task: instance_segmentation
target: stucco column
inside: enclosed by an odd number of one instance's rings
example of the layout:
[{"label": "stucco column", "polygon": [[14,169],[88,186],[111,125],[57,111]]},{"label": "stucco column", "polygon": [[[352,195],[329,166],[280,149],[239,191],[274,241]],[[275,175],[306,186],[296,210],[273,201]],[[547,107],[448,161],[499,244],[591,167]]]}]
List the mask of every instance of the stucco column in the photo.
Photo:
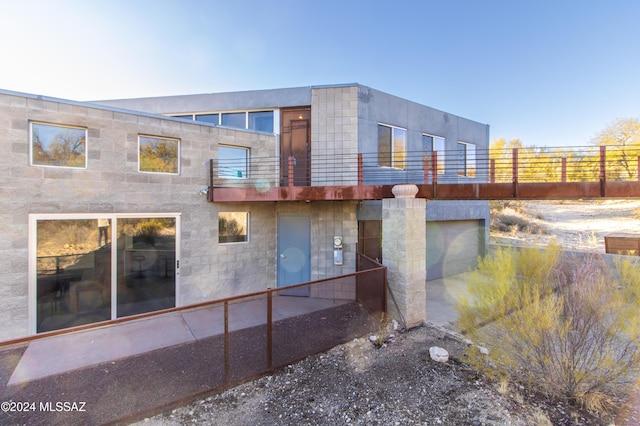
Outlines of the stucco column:
[{"label": "stucco column", "polygon": [[426,269],[426,200],[414,198],[418,191],[417,185],[394,185],[393,190],[395,198],[382,200],[382,251],[383,263],[388,269],[388,283],[390,291],[387,306],[390,317],[399,320],[403,320],[408,328],[422,325],[426,319],[426,295],[425,291]]}]

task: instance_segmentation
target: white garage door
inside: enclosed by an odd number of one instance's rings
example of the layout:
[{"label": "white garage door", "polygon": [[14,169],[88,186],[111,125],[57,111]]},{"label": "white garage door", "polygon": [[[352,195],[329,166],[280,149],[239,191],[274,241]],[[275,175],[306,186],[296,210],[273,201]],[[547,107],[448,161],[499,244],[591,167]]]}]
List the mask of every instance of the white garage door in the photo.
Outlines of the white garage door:
[{"label": "white garage door", "polygon": [[427,271],[427,281],[463,272],[476,267],[478,256],[484,252],[484,227],[481,220],[462,220],[458,221],[426,221],[426,235],[427,251],[426,255]]}]

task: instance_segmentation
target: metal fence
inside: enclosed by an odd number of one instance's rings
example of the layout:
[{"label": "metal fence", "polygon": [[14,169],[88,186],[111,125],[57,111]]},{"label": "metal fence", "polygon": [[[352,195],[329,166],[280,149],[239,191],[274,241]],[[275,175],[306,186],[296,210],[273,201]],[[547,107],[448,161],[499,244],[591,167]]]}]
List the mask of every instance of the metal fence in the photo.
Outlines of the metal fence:
[{"label": "metal fence", "polygon": [[[386,281],[386,268],[358,255],[362,270],[342,276],[182,307],[66,329],[1,343],[0,348],[12,357],[11,348],[16,344],[95,328],[106,325],[112,326],[141,319],[150,320],[159,315],[179,313],[189,325],[195,341],[132,356],[131,361],[116,361],[119,380],[149,380],[155,387],[160,379],[171,390],[149,393],[138,405],[120,411],[106,409],[121,396],[102,394],[98,400],[89,400],[95,412],[110,413],[103,420],[107,422],[136,417],[140,413],[152,413],[172,405],[185,403],[204,394],[232,386],[270,372],[378,329],[381,316],[385,309]],[[56,388],[65,388],[65,398],[87,400],[82,387],[71,385],[103,369],[102,363],[66,373],[56,380]],[[12,398],[19,400],[23,398],[48,400],[47,388],[38,382],[15,389]],[[152,378],[152,373],[140,375],[138,369],[148,367],[152,372],[159,365],[168,362],[174,367],[162,370],[161,378]],[[63,418],[74,424],[91,423],[91,413],[74,414]],[[23,417],[16,417],[17,424],[32,420],[27,412]],[[110,388],[105,384],[95,383],[97,387]],[[111,380],[100,373],[99,379]],[[145,383],[135,383],[144,388]]]},{"label": "metal fence", "polygon": [[252,157],[247,165],[247,174],[239,178],[229,179],[226,170],[233,167],[236,160],[210,160],[212,187],[248,187],[262,189],[289,185],[287,176],[295,176],[295,184],[308,186],[365,185],[404,183],[426,184],[436,182],[441,184],[462,183],[471,181],[496,183],[517,181],[524,182],[588,182],[602,179],[624,181],[638,181],[640,177],[640,147],[598,146],[573,146],[569,147],[540,147],[505,149],[442,150],[437,152],[425,151],[407,151],[394,160],[392,167],[380,165],[379,153],[355,153],[317,152],[308,159],[309,170],[304,172],[304,176],[298,176],[295,158],[289,159],[289,170],[283,171],[279,157]]}]

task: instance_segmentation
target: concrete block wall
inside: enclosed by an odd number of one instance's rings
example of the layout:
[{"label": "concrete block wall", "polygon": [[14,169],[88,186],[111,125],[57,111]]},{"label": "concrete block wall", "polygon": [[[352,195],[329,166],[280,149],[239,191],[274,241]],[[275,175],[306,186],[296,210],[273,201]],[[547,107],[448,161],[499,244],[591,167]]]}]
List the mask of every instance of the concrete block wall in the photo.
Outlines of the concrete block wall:
[{"label": "concrete block wall", "polygon": [[[312,269],[312,281],[355,272],[357,237],[358,239],[357,202],[353,201],[341,201],[337,202],[311,202],[312,207],[312,265],[318,265]],[[334,236],[341,236],[343,240],[343,266],[334,265]]]},{"label": "concrete block wall", "polygon": [[[83,103],[0,91],[0,142],[6,147],[0,161],[0,233],[0,262],[3,272],[0,292],[3,302],[0,306],[0,341],[28,335],[29,310],[35,308],[35,295],[29,293],[28,277],[29,253],[29,214],[64,213],[177,213],[181,216],[180,273],[177,291],[181,305],[267,288],[275,283],[275,214],[273,205],[259,204],[225,205],[209,203],[199,191],[208,185],[208,159],[217,157],[217,145],[222,143],[276,152],[276,136],[215,127]],[[87,169],[78,169],[31,166],[29,155],[29,121],[84,127],[88,129],[87,146]],[[181,145],[180,174],[138,173],[138,134],[177,138]],[[249,242],[235,245],[220,245],[217,236],[218,210],[250,211],[252,231]]]},{"label": "concrete block wall", "polygon": [[311,131],[312,181],[314,185],[352,185],[357,184],[357,159],[358,124],[357,120],[358,108],[358,85],[351,86],[323,87],[312,88],[311,117],[312,127]]}]

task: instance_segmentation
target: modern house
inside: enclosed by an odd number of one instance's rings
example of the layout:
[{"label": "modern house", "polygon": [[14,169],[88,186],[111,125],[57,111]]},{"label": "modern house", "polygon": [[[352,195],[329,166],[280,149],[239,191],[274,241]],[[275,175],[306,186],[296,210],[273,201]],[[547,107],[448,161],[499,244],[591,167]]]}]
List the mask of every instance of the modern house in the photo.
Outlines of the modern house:
[{"label": "modern house", "polygon": [[[3,270],[0,341],[58,329],[350,273],[356,270],[356,250],[381,259],[382,193],[363,193],[359,188],[436,179],[442,182],[479,182],[487,179],[476,170],[487,170],[475,152],[489,148],[488,126],[359,85],[350,84],[242,92],[78,102],[0,90],[0,137],[5,147],[0,192]],[[428,201],[425,217],[427,280],[457,273],[473,267],[488,243],[489,209],[485,201]],[[352,299],[352,290],[344,287],[325,297]]]}]

